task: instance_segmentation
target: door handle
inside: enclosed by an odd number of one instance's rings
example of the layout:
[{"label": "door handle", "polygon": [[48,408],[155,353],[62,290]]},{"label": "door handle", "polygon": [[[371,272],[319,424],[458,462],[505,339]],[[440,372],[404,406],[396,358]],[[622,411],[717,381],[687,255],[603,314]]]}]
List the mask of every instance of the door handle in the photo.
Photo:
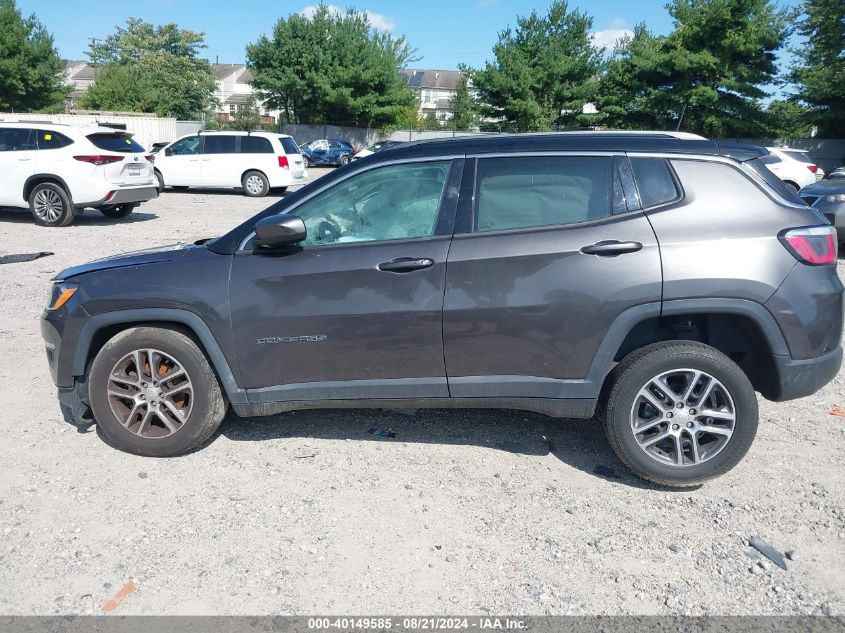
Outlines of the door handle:
[{"label": "door handle", "polygon": [[621,254],[635,252],[641,250],[643,245],[641,243],[633,241],[627,241],[623,242],[615,240],[602,241],[579,249],[584,254],[603,256],[616,256]]},{"label": "door handle", "polygon": [[208,159],[202,159],[201,158],[202,162],[207,162],[211,160],[210,158]]},{"label": "door handle", "polygon": [[378,265],[378,269],[382,271],[398,273],[404,273],[431,267],[434,263],[433,259],[425,258],[409,258],[399,258]]},{"label": "door handle", "polygon": [[18,158],[18,161],[23,162],[27,162],[32,160],[32,158]]}]

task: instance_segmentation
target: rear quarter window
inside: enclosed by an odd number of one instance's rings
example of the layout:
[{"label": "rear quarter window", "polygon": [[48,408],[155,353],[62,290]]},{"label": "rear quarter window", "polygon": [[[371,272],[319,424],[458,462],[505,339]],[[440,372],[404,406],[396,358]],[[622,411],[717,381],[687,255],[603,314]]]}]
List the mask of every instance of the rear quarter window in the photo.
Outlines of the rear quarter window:
[{"label": "rear quarter window", "polygon": [[274,153],[269,139],[264,137],[252,136],[241,136],[241,153],[260,154],[268,153],[270,154]]},{"label": "rear quarter window", "polygon": [[46,130],[36,130],[38,149],[42,150],[59,149],[73,144],[73,140],[62,134],[54,131]]},{"label": "rear quarter window", "polygon": [[130,136],[125,134],[96,133],[86,137],[98,148],[106,151],[126,153],[142,153],[146,150]]},{"label": "rear quarter window", "polygon": [[299,148],[296,143],[292,138],[288,137],[279,137],[279,140],[286,154],[300,154]]},{"label": "rear quarter window", "polygon": [[642,207],[649,208],[669,203],[679,199],[681,195],[667,161],[661,158],[630,157],[630,161],[634,175]]}]

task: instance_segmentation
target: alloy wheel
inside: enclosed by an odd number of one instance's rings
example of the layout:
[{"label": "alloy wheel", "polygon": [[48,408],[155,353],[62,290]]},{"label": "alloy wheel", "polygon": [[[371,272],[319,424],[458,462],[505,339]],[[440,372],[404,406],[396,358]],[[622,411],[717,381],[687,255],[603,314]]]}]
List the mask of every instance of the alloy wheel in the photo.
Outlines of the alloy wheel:
[{"label": "alloy wheel", "polygon": [[185,368],[173,357],[161,351],[153,349],[139,349],[131,352],[119,360],[111,370],[108,385],[108,401],[115,418],[129,431],[141,437],[151,439],[165,438],[177,432],[188,421],[193,405],[193,384]]},{"label": "alloy wheel", "polygon": [[661,463],[677,467],[688,467],[706,462],[723,450],[730,440],[736,426],[736,411],[731,393],[715,377],[703,371],[685,368],[662,373],[648,381],[637,393],[630,414],[631,431],[639,447],[651,458]]},{"label": "alloy wheel", "polygon": [[63,210],[63,204],[61,198],[57,192],[48,188],[44,188],[36,192],[33,202],[34,211],[38,218],[46,223],[55,223],[60,217]]}]

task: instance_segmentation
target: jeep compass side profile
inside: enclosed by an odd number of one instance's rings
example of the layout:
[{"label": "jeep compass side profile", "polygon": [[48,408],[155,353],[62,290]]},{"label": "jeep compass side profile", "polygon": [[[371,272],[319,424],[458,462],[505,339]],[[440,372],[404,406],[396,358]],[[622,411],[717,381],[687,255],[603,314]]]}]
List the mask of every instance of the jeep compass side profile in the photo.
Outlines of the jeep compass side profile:
[{"label": "jeep compass side profile", "polygon": [[558,417],[587,418],[599,414],[616,455],[637,475],[664,485],[689,486],[724,473],[738,463],[753,442],[759,418],[755,391],[774,402],[811,395],[834,377],[841,366],[842,285],[836,273],[837,244],[833,228],[764,167],[762,148],[661,133],[618,132],[471,137],[404,145],[354,162],[300,189],[216,240],[128,254],[68,269],[57,275],[41,326],[64,417],[79,424],[95,422],[120,449],[143,455],[171,456],[197,448],[213,436],[229,406],[241,417],[320,407],[478,407],[527,409]]}]

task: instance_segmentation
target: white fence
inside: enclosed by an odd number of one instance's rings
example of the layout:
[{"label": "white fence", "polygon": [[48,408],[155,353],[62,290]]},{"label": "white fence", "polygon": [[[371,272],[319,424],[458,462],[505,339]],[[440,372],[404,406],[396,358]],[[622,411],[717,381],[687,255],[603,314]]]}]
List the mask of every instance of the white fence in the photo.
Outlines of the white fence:
[{"label": "white fence", "polygon": [[153,143],[171,141],[177,139],[177,122],[175,118],[163,117],[157,117],[153,115],[135,115],[128,113],[92,112],[81,114],[71,114],[5,113],[0,114],[0,121],[10,122],[27,121],[82,126],[104,125],[126,130],[133,133],[135,140],[147,149],[151,148]]}]

